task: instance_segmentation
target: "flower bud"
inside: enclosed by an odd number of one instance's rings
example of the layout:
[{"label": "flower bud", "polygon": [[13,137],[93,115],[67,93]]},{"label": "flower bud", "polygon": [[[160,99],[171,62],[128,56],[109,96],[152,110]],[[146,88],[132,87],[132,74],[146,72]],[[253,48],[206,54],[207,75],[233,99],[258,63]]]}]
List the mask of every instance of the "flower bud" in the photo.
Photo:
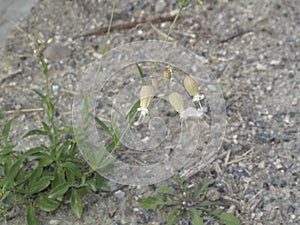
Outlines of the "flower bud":
[{"label": "flower bud", "polygon": [[154,89],[155,90],[157,90],[159,85],[158,79],[156,78],[152,78],[151,82]]},{"label": "flower bud", "polygon": [[172,75],[170,71],[164,71],[163,76],[163,80],[165,83],[169,83],[170,79],[171,79],[171,75]]},{"label": "flower bud", "polygon": [[191,76],[186,76],[186,78],[184,80],[184,86],[187,91],[188,92],[190,96],[194,97],[194,96],[198,95],[198,85],[195,79]]},{"label": "flower bud", "polygon": [[147,109],[150,104],[151,101],[154,95],[154,90],[152,85],[144,85],[146,86],[142,86],[140,93],[140,107],[146,109]]},{"label": "flower bud", "polygon": [[175,92],[173,93],[169,96],[169,101],[170,103],[173,107],[178,113],[182,113],[184,109],[184,107],[183,100],[181,95]]},{"label": "flower bud", "polygon": [[51,44],[54,40],[55,39],[52,38],[48,39],[47,44]]}]

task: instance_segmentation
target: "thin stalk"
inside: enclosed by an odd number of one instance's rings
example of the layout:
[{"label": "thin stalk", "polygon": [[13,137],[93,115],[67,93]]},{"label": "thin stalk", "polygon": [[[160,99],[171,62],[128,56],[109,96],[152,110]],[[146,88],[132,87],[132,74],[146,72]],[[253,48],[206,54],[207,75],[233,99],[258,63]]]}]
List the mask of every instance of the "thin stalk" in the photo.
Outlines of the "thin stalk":
[{"label": "thin stalk", "polygon": [[151,76],[154,72],[154,70],[155,70],[159,60],[160,60],[161,55],[165,47],[165,45],[167,42],[174,28],[176,23],[180,16],[181,12],[183,8],[184,7],[180,7],[179,10],[176,15],[168,31],[167,35],[164,40],[162,48],[161,48],[158,56],[157,59],[154,64],[151,70],[150,74]]},{"label": "thin stalk", "polygon": [[109,24],[107,32],[105,38],[104,48],[106,51],[107,47],[107,42],[109,38],[110,33],[113,19],[114,14],[116,5],[116,0],[114,0],[113,5],[113,7],[111,13]]}]

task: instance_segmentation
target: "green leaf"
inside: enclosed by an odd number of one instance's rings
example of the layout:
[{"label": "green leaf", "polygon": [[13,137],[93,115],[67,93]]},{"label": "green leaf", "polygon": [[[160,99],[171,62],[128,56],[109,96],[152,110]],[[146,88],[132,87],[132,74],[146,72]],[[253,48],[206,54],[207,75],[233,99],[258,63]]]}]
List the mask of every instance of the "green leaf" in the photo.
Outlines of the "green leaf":
[{"label": "green leaf", "polygon": [[145,85],[146,84],[144,78],[144,73],[143,75],[142,70],[140,66],[136,63],[136,67],[137,67],[140,78],[142,82],[142,85]]},{"label": "green leaf", "polygon": [[82,215],[83,210],[82,205],[81,199],[80,198],[77,192],[74,190],[73,192],[72,190],[71,199],[70,206],[73,212],[76,216],[78,218],[80,218]]},{"label": "green leaf", "polygon": [[53,163],[55,160],[55,158],[47,154],[42,154],[42,155],[39,159],[39,167],[46,167]]},{"label": "green leaf", "polygon": [[38,135],[47,136],[48,134],[46,131],[37,129],[32,129],[34,130],[31,130],[21,137],[23,138],[30,137],[28,136]]},{"label": "green leaf", "polygon": [[9,169],[9,170],[5,176],[5,184],[6,182],[8,186],[9,184],[9,187],[13,187],[13,183],[16,177],[20,171],[23,163],[23,160],[25,159],[21,158],[17,160]]},{"label": "green leaf", "polygon": [[159,208],[163,208],[166,204],[166,203],[163,199],[163,198],[159,196],[158,197],[154,197],[148,196],[150,197],[138,199],[138,203],[139,203],[141,207],[147,210],[155,210]]},{"label": "green leaf", "polygon": [[67,140],[62,143],[60,145],[55,156],[56,156],[57,159],[61,157],[62,154],[65,150],[69,150],[73,147],[73,143],[74,144],[72,140]]},{"label": "green leaf", "polygon": [[82,114],[84,124],[87,124],[89,117],[89,106],[88,97],[85,93],[84,98],[84,108]]},{"label": "green leaf", "polygon": [[[109,129],[105,123],[96,116],[94,116],[95,122],[107,133],[111,135],[110,129]],[[92,114],[91,116],[93,116]]]},{"label": "green leaf", "polygon": [[46,134],[48,137],[52,145],[53,143],[54,145],[54,137],[52,132],[51,131],[51,127],[50,129],[49,125],[44,122],[42,122],[43,127],[45,132],[46,132]]},{"label": "green leaf", "polygon": [[140,100],[138,100],[132,107],[127,116],[130,120],[133,119],[134,115],[135,116],[137,112],[137,110],[140,106]]},{"label": "green leaf", "polygon": [[30,184],[31,182],[35,182],[36,181],[41,177],[43,170],[41,167],[37,167],[31,174],[30,178],[29,179]]},{"label": "green leaf", "polygon": [[167,218],[167,225],[172,225],[177,224],[180,220],[182,216],[181,214],[181,210],[177,208],[173,208],[173,209],[170,213]]},{"label": "green leaf", "polygon": [[158,187],[157,192],[163,194],[176,195],[176,193],[173,188],[167,186],[163,186],[159,188]]},{"label": "green leaf", "polygon": [[55,176],[45,176],[36,181],[32,181],[29,186],[27,190],[26,191],[27,194],[32,195],[40,192],[47,188],[50,184],[52,179],[53,181],[54,177]]},{"label": "green leaf", "polygon": [[34,89],[33,91],[38,95],[39,95],[40,99],[41,97],[44,102],[46,98],[47,97],[38,91]]},{"label": "green leaf", "polygon": [[195,196],[193,197],[198,198],[206,193],[207,190],[209,190],[209,185],[213,184],[213,182],[209,182],[211,181],[207,182],[203,182],[199,184],[198,185],[198,186],[194,193],[195,193]]},{"label": "green leaf", "polygon": [[44,59],[42,59],[41,62],[42,62],[43,72],[44,75],[48,75],[48,66]]},{"label": "green leaf", "polygon": [[189,214],[191,218],[192,222],[192,225],[204,225],[203,219],[200,215],[200,211],[193,208],[190,208],[189,210]]},{"label": "green leaf", "polygon": [[45,195],[40,195],[38,198],[36,203],[38,208],[44,211],[49,212],[55,211],[58,207],[59,207],[60,203],[54,200],[50,199]]},{"label": "green leaf", "polygon": [[94,180],[88,180],[86,183],[90,189],[94,192],[100,191],[99,190],[99,189],[96,184],[96,181]]},{"label": "green leaf", "polygon": [[48,124],[47,124],[44,122],[42,122],[43,127],[44,129],[47,133],[51,133],[51,129]]},{"label": "green leaf", "polygon": [[8,121],[5,125],[2,132],[2,136],[1,138],[4,143],[4,145],[7,145],[8,141],[8,138],[12,123],[13,120],[12,119]]},{"label": "green leaf", "polygon": [[47,106],[47,111],[48,109],[47,113],[48,119],[52,120],[54,116],[55,112],[55,108],[53,103],[52,103],[50,98],[46,98],[46,101],[45,102]]},{"label": "green leaf", "polygon": [[29,203],[29,205],[27,207],[26,219],[27,225],[38,225],[40,224],[35,214],[35,211],[32,205],[32,203]]},{"label": "green leaf", "polygon": [[178,0],[179,5],[182,9],[183,8],[189,5],[191,1],[192,0]]},{"label": "green leaf", "polygon": [[64,183],[66,183],[65,176],[65,175],[64,171],[60,170],[57,170],[55,173],[55,178],[53,182],[52,183],[52,189]]},{"label": "green leaf", "polygon": [[109,192],[110,191],[110,187],[106,184],[104,177],[98,174],[98,173],[94,176],[96,176],[95,178],[96,184],[99,189],[100,190],[105,192]]},{"label": "green leaf", "polygon": [[241,225],[240,220],[234,215],[229,213],[223,212],[222,213],[216,212],[218,213],[214,213],[218,218],[219,216],[220,222],[221,223],[227,225]]},{"label": "green leaf", "polygon": [[203,2],[203,0],[197,0],[200,5],[201,5],[205,4]]},{"label": "green leaf", "polygon": [[11,153],[16,146],[16,143],[15,145],[9,144],[5,144],[2,149],[2,151],[0,151],[0,155],[1,157],[7,155]]},{"label": "green leaf", "polygon": [[22,158],[27,159],[28,159],[29,155],[32,158],[31,156],[36,156],[43,155],[46,153],[42,153],[48,150],[46,146],[37,146],[39,147],[35,147],[28,150],[23,154],[22,153]]},{"label": "green leaf", "polygon": [[65,183],[61,183],[63,184],[60,184],[55,187],[49,192],[48,197],[51,199],[55,199],[59,197],[63,197],[67,191],[68,191],[71,186],[72,185]]},{"label": "green leaf", "polygon": [[77,165],[71,162],[64,162],[66,163],[62,163],[61,165],[64,169],[65,168],[70,171],[73,175],[79,177],[77,178],[81,178],[82,174],[81,172],[80,165]]}]

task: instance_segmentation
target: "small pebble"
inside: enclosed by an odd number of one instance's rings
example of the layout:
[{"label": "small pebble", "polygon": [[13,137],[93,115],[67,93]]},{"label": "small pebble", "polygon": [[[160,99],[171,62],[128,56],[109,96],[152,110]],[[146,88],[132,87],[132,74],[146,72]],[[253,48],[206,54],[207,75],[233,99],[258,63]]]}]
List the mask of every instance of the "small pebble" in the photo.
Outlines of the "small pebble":
[{"label": "small pebble", "polygon": [[220,192],[215,189],[211,189],[213,190],[209,190],[206,195],[206,197],[208,200],[215,201],[220,199],[221,197],[221,196]]},{"label": "small pebble", "polygon": [[62,60],[67,57],[71,54],[71,50],[67,47],[60,45],[62,44],[57,43],[55,44],[51,44],[45,49],[44,54],[45,58],[51,61],[57,61]]},{"label": "small pebble", "polygon": [[256,69],[259,71],[266,71],[267,69],[267,67],[266,66],[259,63],[256,64]]},{"label": "small pebble", "polygon": [[155,11],[156,13],[163,12],[164,11],[166,6],[167,6],[166,2],[163,0],[158,0],[155,5]]},{"label": "small pebble", "polygon": [[271,60],[270,65],[275,66],[280,64],[280,60]]},{"label": "small pebble", "polygon": [[278,159],[274,162],[273,163],[277,170],[279,170],[283,168],[283,164],[282,166],[280,159]]},{"label": "small pebble", "polygon": [[114,197],[118,198],[119,199],[124,199],[125,197],[125,192],[121,191],[123,190],[119,190],[114,193]]},{"label": "small pebble", "polygon": [[61,221],[59,220],[50,220],[49,223],[51,225],[56,225],[60,224]]}]

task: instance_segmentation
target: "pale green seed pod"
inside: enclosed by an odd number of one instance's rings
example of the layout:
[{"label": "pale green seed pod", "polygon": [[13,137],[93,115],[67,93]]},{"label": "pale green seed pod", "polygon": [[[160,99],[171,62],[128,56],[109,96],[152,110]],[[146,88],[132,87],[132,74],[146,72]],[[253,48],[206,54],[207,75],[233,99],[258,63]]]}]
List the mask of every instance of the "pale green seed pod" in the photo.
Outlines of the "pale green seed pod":
[{"label": "pale green seed pod", "polygon": [[181,95],[175,92],[173,93],[169,96],[169,101],[170,103],[173,107],[178,113],[182,113],[184,111],[184,107],[183,100]]},{"label": "pale green seed pod", "polygon": [[186,76],[186,78],[184,80],[184,86],[187,91],[188,92],[190,96],[194,97],[194,96],[198,95],[198,85],[195,79],[191,76]]},{"label": "pale green seed pod", "polygon": [[142,86],[140,93],[140,107],[146,109],[147,109],[150,104],[151,101],[154,95],[154,90],[152,85],[144,85],[146,86]]}]

